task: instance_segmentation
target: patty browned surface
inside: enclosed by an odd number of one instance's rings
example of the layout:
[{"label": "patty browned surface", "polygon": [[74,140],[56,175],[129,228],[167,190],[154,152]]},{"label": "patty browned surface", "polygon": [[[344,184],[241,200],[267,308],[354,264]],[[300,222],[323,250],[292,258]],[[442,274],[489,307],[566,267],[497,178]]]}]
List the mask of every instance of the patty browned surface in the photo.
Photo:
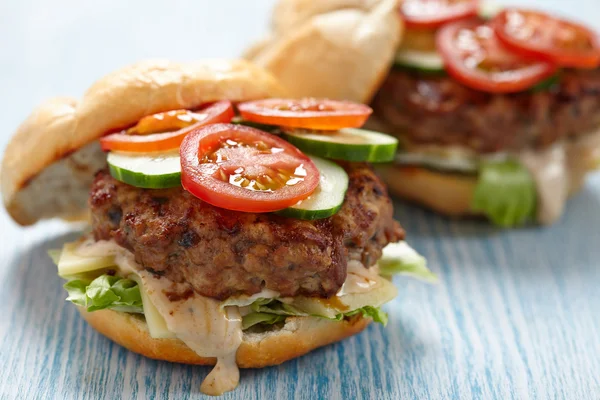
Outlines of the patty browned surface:
[{"label": "patty browned surface", "polygon": [[438,77],[399,70],[392,71],[374,100],[373,105],[375,115],[390,128],[390,132],[402,135],[413,144],[462,145],[480,152],[494,152],[504,150],[519,150],[531,147],[544,147],[562,138],[586,134],[600,126],[600,69],[592,70],[566,70],[562,72],[559,81],[548,90],[504,95],[485,93],[465,87],[450,77]]},{"label": "patty browned surface", "polygon": [[390,242],[395,242],[404,238],[404,231],[393,219],[393,208],[385,187],[368,166],[357,164],[345,165],[350,178],[349,187],[343,207],[335,216],[317,221],[305,221],[269,214],[244,213],[217,208],[202,201],[180,188],[159,190],[141,189],[119,182],[104,171],[98,173],[92,186],[90,201],[93,231],[96,240],[114,238],[117,243],[133,252],[137,262],[149,271],[177,282],[189,282],[199,294],[220,299],[239,294],[255,294],[266,288],[277,291],[283,296],[301,295],[327,297],[334,295],[345,281],[348,260],[359,260],[371,267],[381,256],[381,249]]}]

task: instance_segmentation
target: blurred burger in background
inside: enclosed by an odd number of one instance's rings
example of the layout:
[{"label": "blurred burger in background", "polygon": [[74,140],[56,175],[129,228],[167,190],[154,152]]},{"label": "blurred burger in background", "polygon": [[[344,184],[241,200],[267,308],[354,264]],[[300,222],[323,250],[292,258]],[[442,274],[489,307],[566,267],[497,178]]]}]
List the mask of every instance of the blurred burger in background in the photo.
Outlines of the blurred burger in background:
[{"label": "blurred burger in background", "polygon": [[[567,198],[580,189],[588,172],[596,168],[600,159],[600,49],[597,33],[583,25],[540,11],[511,8],[483,12],[481,4],[475,0],[440,1],[407,0],[359,2],[325,1],[317,7],[302,1],[281,1],[275,9],[272,37],[248,56],[269,69],[297,95],[315,95],[371,102],[374,112],[369,125],[398,137],[401,144],[394,163],[379,170],[393,193],[449,216],[484,215],[497,225],[508,227],[531,222],[550,224],[562,215]],[[304,76],[330,83],[309,88],[299,85]],[[328,53],[313,53],[313,48],[330,47]],[[290,83],[292,70],[295,75],[294,83]]]}]

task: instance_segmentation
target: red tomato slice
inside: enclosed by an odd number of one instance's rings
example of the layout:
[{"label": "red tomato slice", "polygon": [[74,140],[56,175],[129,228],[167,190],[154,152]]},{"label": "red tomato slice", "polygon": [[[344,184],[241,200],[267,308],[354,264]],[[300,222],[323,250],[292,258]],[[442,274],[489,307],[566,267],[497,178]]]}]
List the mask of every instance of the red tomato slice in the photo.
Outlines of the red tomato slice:
[{"label": "red tomato slice", "polygon": [[436,28],[450,22],[475,16],[477,13],[479,2],[478,0],[404,0],[401,5],[401,13],[408,28]]},{"label": "red tomato slice", "polygon": [[[156,114],[144,118],[135,126],[126,131],[109,135],[100,139],[102,149],[106,151],[112,150],[134,152],[150,152],[171,150],[179,147],[184,137],[196,128],[206,125],[223,122],[230,122],[234,115],[234,111],[230,101],[219,101],[199,111],[191,112],[184,110],[178,110]],[[178,129],[172,132],[158,133],[151,133],[160,130],[164,131],[168,129]]]},{"label": "red tomato slice", "polygon": [[457,22],[444,27],[437,33],[437,45],[449,74],[465,85],[478,90],[495,93],[507,93],[523,91],[546,79],[554,74],[557,69],[553,64],[542,61],[527,59],[508,51],[499,42],[492,28],[478,20],[471,20]]},{"label": "red tomato slice", "polygon": [[596,68],[600,65],[600,44],[597,33],[579,24],[560,19],[544,13],[534,11],[515,9],[505,9],[495,17],[492,24],[499,38],[505,46],[520,54],[549,61],[564,67]]},{"label": "red tomato slice", "polygon": [[247,212],[268,212],[280,210],[291,206],[311,195],[319,183],[319,171],[312,161],[294,146],[278,137],[250,127],[230,124],[215,124],[194,129],[183,141],[180,150],[182,170],[182,185],[190,193],[204,201],[215,206],[231,210]]},{"label": "red tomato slice", "polygon": [[242,117],[247,120],[260,123],[295,128],[303,128],[317,130],[335,130],[352,127],[361,127],[372,112],[371,108],[365,105],[351,102],[322,99],[305,98],[296,100],[290,99],[270,99],[247,102],[238,105],[238,109]]}]

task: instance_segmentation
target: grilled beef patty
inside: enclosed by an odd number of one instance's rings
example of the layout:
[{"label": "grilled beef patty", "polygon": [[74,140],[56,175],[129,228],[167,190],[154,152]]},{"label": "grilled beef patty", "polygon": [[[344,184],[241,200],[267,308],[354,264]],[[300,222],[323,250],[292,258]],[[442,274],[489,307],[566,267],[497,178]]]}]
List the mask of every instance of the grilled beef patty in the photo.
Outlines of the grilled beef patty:
[{"label": "grilled beef patty", "polygon": [[209,297],[221,299],[240,294],[252,295],[266,288],[279,292],[283,296],[304,295],[308,296],[329,297],[337,292],[345,280],[348,260],[358,260],[371,267],[380,257],[383,246],[404,238],[404,231],[393,218],[393,207],[384,185],[368,166],[359,164],[348,164],[344,166],[350,177],[349,187],[343,207],[335,216],[323,220],[307,221],[283,217],[268,213],[246,213],[226,210],[207,204],[180,188],[157,190],[136,188],[115,180],[105,170],[98,173],[92,186],[89,203],[91,208],[93,232],[96,240],[111,239],[134,253],[136,261],[144,268],[159,276],[164,276],[173,281],[190,283],[196,292]]},{"label": "grilled beef patty", "polygon": [[586,134],[600,126],[600,70],[564,70],[557,83],[547,90],[533,91],[504,95],[487,93],[468,88],[449,77],[438,77],[400,70],[392,70],[373,102],[374,114],[394,133],[414,144],[445,145],[458,145],[470,148],[478,152],[517,151],[527,148],[539,148],[547,146],[561,139]]}]

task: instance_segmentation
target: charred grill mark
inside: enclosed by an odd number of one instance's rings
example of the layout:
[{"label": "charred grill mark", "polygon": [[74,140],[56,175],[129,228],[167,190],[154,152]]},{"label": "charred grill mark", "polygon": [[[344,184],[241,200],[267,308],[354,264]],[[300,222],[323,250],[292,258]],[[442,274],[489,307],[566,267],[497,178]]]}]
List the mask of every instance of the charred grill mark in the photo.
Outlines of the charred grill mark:
[{"label": "charred grill mark", "polygon": [[161,197],[155,196],[157,197],[152,197],[151,200],[152,202],[157,204],[160,205],[164,205],[168,203],[169,201],[170,200],[166,197]]},{"label": "charred grill mark", "polygon": [[372,191],[374,195],[379,197],[384,195],[384,193],[380,187],[376,186],[374,186],[372,190]]},{"label": "charred grill mark", "polygon": [[185,248],[189,248],[194,246],[198,243],[200,239],[198,235],[192,230],[187,230],[182,234],[180,239],[177,241],[178,245]]},{"label": "charred grill mark", "polygon": [[166,271],[161,270],[157,270],[149,267],[144,268],[149,272],[153,274],[156,277],[160,277],[165,276],[166,272]]},{"label": "charred grill mark", "polygon": [[168,291],[164,291],[164,293],[168,299],[169,301],[174,302],[185,300],[193,296],[195,292],[190,288],[188,288],[182,293]]},{"label": "charred grill mark", "polygon": [[241,229],[240,222],[238,218],[230,213],[218,212],[216,220],[218,227],[226,233],[230,235],[234,235],[238,233]]},{"label": "charred grill mark", "polygon": [[118,226],[120,222],[123,215],[121,209],[117,207],[112,207],[107,213],[108,218],[113,225]]}]

